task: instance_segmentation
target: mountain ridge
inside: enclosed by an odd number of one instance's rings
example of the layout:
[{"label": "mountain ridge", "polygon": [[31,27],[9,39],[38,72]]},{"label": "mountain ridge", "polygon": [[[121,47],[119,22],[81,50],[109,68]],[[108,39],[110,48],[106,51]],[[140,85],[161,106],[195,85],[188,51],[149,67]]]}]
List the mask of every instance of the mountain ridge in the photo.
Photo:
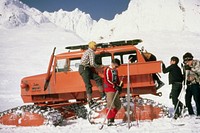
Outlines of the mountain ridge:
[{"label": "mountain ridge", "polygon": [[109,20],[101,19],[98,21],[93,20],[90,15],[85,13],[81,11],[77,8],[71,12],[65,11],[61,9],[57,11],[53,12],[41,12],[37,9],[29,7],[18,0],[2,0],[0,3],[0,26],[8,28],[13,28],[27,25],[32,26],[36,26],[41,24],[50,23],[69,31],[72,31],[85,40],[99,40],[106,39],[119,38],[124,35],[129,34],[136,34],[141,32],[164,31],[181,32],[188,31],[198,33],[200,33],[200,29],[196,27],[200,27],[200,0],[150,0],[131,0],[126,10],[120,14],[116,14],[113,20]]}]

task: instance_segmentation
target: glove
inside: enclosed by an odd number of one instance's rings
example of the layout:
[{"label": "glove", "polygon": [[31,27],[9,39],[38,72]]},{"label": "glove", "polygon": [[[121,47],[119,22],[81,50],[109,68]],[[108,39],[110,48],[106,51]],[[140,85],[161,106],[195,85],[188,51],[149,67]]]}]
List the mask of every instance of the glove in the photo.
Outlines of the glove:
[{"label": "glove", "polygon": [[189,65],[185,65],[185,70],[191,70],[191,67]]},{"label": "glove", "polygon": [[120,86],[116,86],[115,89],[116,90],[119,92],[123,91],[122,90],[122,87]]}]

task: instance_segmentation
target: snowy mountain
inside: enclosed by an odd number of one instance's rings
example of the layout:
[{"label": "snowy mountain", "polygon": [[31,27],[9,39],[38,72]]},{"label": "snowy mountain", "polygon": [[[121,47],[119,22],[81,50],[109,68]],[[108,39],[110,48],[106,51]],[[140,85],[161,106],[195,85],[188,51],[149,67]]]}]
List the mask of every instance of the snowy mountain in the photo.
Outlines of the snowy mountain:
[{"label": "snowy mountain", "polygon": [[200,1],[198,0],[143,0],[131,0],[129,4],[128,9],[121,14],[120,15],[116,15],[114,19],[110,21],[103,20],[99,20],[93,27],[90,35],[94,35],[93,38],[118,38],[123,35],[128,34],[132,34],[132,35],[138,32],[161,31],[176,31],[180,32],[185,31],[197,32],[200,33],[200,29],[197,27],[200,27]]},{"label": "snowy mountain", "polygon": [[0,3],[0,26],[2,26],[8,28],[12,28],[25,25],[37,25],[42,23],[46,23],[50,22],[40,11],[34,8],[29,8],[28,6],[17,0],[1,0]]},{"label": "snowy mountain", "polygon": [[78,8],[71,12],[60,10],[52,13],[46,12],[41,13],[41,12],[34,8],[30,8],[18,0],[1,0],[0,5],[0,25],[10,28],[22,25],[37,25],[51,22],[56,25],[67,30],[74,32],[85,40],[100,40],[105,39],[109,40],[122,38],[122,36],[131,35],[142,32],[159,31],[176,31],[180,32],[187,31],[193,32],[200,33],[200,29],[196,27],[200,27],[200,0],[150,0],[131,0],[128,7],[126,11],[116,15],[114,19],[109,21],[104,19],[101,19],[98,21],[93,20],[90,15],[83,12],[78,9]]},{"label": "snowy mountain", "polygon": [[63,28],[74,32],[80,36],[85,39],[89,39],[90,35],[90,32],[93,26],[96,22],[94,19],[93,21],[89,14],[86,14],[78,9],[77,7],[74,11],[70,12],[64,11],[61,9],[59,11],[51,13],[45,11],[43,14],[53,23]]},{"label": "snowy mountain", "polygon": [[101,19],[97,22],[93,20],[89,15],[84,13],[77,9],[71,12],[67,12],[62,10],[52,13],[44,12],[44,15],[48,17],[50,21],[57,25],[69,30],[73,31],[84,39],[88,39],[88,38],[96,40],[107,39],[120,38],[126,34],[134,34],[138,32],[161,31],[173,31],[184,32],[182,31],[198,32],[199,34],[200,30],[196,27],[200,27],[200,1],[198,0],[150,0],[152,1],[146,0],[131,0],[128,7],[126,11],[122,12],[122,14],[117,14],[114,19],[110,21],[103,19]]}]

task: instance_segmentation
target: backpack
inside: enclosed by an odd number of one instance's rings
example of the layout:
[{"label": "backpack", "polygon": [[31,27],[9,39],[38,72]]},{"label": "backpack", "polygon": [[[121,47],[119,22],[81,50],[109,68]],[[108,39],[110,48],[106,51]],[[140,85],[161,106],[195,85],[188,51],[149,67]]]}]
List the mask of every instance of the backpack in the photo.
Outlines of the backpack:
[{"label": "backpack", "polygon": [[156,61],[157,60],[155,55],[152,54],[152,53],[145,51],[147,52],[142,52],[143,58],[144,56],[145,61]]}]

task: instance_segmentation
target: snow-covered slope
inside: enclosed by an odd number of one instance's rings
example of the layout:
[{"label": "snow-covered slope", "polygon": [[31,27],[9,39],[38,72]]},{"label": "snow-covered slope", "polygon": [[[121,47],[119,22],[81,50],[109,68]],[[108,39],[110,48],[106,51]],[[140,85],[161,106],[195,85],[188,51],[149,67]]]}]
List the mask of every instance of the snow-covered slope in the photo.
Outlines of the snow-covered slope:
[{"label": "snow-covered slope", "polygon": [[2,26],[8,28],[13,28],[25,25],[37,25],[42,23],[46,23],[50,22],[40,11],[34,8],[29,8],[28,6],[17,0],[1,0],[0,3],[0,26]]},{"label": "snow-covered slope", "polygon": [[123,36],[128,34],[133,35],[138,32],[165,31],[176,31],[180,32],[187,31],[193,32],[200,33],[200,29],[197,27],[200,27],[200,0],[150,0],[131,0],[128,7],[126,11],[116,15],[114,19],[109,21],[108,20],[100,19],[98,22],[92,19],[89,14],[86,14],[78,9],[78,8],[71,12],[64,11],[61,9],[58,11],[52,13],[46,12],[42,13],[34,8],[30,8],[18,0],[0,0],[0,25],[7,27],[14,27],[22,25],[38,25],[42,23],[47,23],[51,22],[60,27],[70,31],[74,32],[85,40],[100,40],[105,39],[107,40],[123,38]]},{"label": "snow-covered slope", "polygon": [[131,0],[127,10],[118,15],[116,15],[114,19],[110,21],[104,20],[99,20],[93,27],[91,34],[91,38],[97,39],[108,38],[106,39],[115,38],[119,38],[124,35],[129,34],[133,35],[138,32],[164,31],[176,31],[180,32],[185,31],[196,32],[200,33],[200,19],[200,1],[198,0],[142,0]]},{"label": "snow-covered slope", "polygon": [[89,14],[86,14],[78,9],[77,7],[74,11],[70,12],[64,11],[61,9],[59,11],[51,13],[47,12],[42,13],[47,17],[48,17],[51,22],[63,28],[74,32],[80,36],[85,39],[89,39],[90,35],[90,32],[94,23],[96,23],[96,21],[91,18]]}]

